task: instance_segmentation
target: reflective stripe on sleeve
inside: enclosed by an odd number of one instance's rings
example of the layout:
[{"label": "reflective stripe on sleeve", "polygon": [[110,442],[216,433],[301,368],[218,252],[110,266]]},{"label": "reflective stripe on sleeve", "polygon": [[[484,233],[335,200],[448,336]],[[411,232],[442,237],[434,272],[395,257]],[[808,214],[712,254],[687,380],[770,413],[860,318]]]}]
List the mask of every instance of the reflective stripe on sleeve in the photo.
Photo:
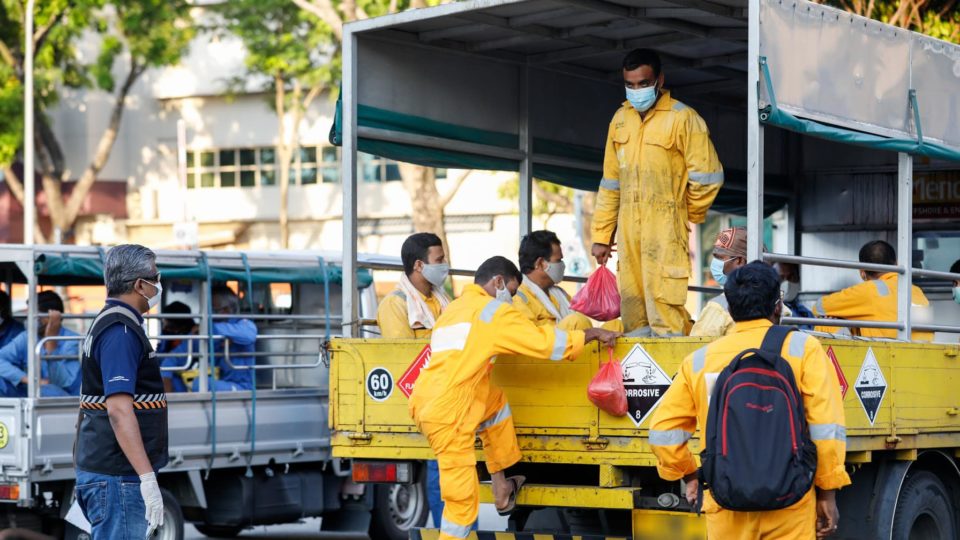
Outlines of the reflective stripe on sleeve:
[{"label": "reflective stripe on sleeve", "polygon": [[845,426],[833,423],[829,424],[809,424],[811,439],[815,441],[831,440],[835,440],[846,443],[846,430]]},{"label": "reflective stripe on sleeve", "polygon": [[490,323],[493,319],[496,312],[502,304],[504,303],[494,299],[489,302],[482,310],[480,316],[480,320],[485,323]]},{"label": "reflective stripe on sleeve", "polygon": [[562,360],[565,353],[568,336],[567,332],[559,328],[555,328],[555,337],[553,350],[549,360],[554,361]]},{"label": "reflective stripe on sleeve", "polygon": [[883,280],[877,279],[873,281],[877,289],[878,295],[882,297],[887,296],[891,293],[888,285]]},{"label": "reflective stripe on sleeve", "polygon": [[705,361],[706,350],[707,346],[705,346],[694,352],[692,363],[693,372],[695,373],[700,371],[704,367]]},{"label": "reflective stripe on sleeve", "polygon": [[620,191],[620,185],[618,180],[603,178],[600,183],[600,187],[608,190],[615,191]]},{"label": "reflective stripe on sleeve", "polygon": [[649,432],[649,444],[657,446],[671,446],[683,444],[689,440],[693,434],[682,429],[664,430],[655,430],[651,429]]},{"label": "reflective stripe on sleeve", "polygon": [[809,335],[802,332],[796,331],[791,333],[788,354],[795,357],[802,358],[804,354],[805,345]]},{"label": "reflective stripe on sleeve", "polygon": [[817,300],[814,306],[815,315],[821,316],[825,316],[826,314],[823,304],[823,296]]},{"label": "reflective stripe on sleeve", "polygon": [[431,349],[433,354],[444,351],[452,350],[462,351],[464,347],[472,325],[469,323],[460,323],[452,325],[436,328],[433,331],[431,338]]},{"label": "reflective stripe on sleeve", "polygon": [[724,174],[723,170],[718,172],[709,173],[697,172],[689,172],[689,180],[704,185],[723,183],[724,179]]}]

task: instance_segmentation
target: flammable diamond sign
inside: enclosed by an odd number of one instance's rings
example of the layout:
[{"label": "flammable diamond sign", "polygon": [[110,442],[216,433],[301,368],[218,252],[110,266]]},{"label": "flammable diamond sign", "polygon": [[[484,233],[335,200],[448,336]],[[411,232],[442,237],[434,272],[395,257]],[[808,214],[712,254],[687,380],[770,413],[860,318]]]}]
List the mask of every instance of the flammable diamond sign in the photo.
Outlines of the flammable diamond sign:
[{"label": "flammable diamond sign", "polygon": [[882,371],[871,348],[868,349],[858,376],[854,384],[854,389],[872,427],[888,386]]},{"label": "flammable diamond sign", "polygon": [[623,380],[628,402],[628,414],[638,427],[644,422],[662,398],[672,382],[670,378],[649,354],[637,343],[623,359],[621,363],[623,374]]},{"label": "flammable diamond sign", "polygon": [[428,365],[431,355],[431,349],[430,345],[426,345],[421,351],[412,363],[396,382],[397,387],[408,399],[412,393],[415,382],[419,375],[421,370]]},{"label": "flammable diamond sign", "polygon": [[826,353],[832,364],[836,372],[843,399],[844,398],[849,388],[849,384],[840,366],[837,358],[831,346],[828,348]]}]

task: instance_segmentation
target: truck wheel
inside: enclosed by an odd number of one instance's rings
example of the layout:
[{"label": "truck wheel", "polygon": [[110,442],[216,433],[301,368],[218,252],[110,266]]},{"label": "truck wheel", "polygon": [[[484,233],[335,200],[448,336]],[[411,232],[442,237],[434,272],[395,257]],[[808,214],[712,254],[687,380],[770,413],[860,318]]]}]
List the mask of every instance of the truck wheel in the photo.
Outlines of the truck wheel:
[{"label": "truck wheel", "polygon": [[406,540],[409,536],[409,531],[414,528],[423,526],[426,522],[429,513],[427,501],[425,477],[421,477],[420,481],[414,484],[405,485],[401,484],[377,485],[375,489],[375,500],[372,512],[371,533],[371,538],[390,540]]},{"label": "truck wheel", "polygon": [[894,517],[892,540],[953,540],[955,536],[954,519],[949,494],[945,487],[935,475],[925,470],[910,475],[906,480],[900,492]]},{"label": "truck wheel", "polygon": [[164,506],[163,526],[159,528],[155,536],[159,540],[184,540],[184,517],[179,503],[173,495],[165,489],[161,488],[161,492]]},{"label": "truck wheel", "polygon": [[195,528],[202,534],[208,537],[215,538],[235,538],[243,531],[244,527],[236,526],[220,526],[201,524],[194,524]]}]

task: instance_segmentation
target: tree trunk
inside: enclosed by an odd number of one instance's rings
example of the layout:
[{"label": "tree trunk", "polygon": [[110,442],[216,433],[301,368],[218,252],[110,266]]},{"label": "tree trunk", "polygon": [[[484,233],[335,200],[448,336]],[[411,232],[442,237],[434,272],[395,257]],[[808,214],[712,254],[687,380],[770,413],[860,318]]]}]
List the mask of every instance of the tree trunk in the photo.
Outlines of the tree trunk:
[{"label": "tree trunk", "polygon": [[[25,206],[24,196],[25,197],[23,185],[20,179],[9,165],[3,167],[4,181],[16,200],[20,203],[22,207]],[[35,223],[34,228],[35,242],[38,244],[45,244],[47,241],[39,225]]]},{"label": "tree trunk", "polygon": [[279,214],[280,242],[282,249],[287,249],[289,240],[288,219],[288,198],[290,175],[290,165],[292,154],[292,150],[287,138],[286,128],[285,85],[282,75],[278,75],[274,77],[275,93],[275,104],[278,121],[278,139],[277,164],[279,168],[280,195]]},{"label": "tree trunk", "polygon": [[444,210],[439,192],[437,188],[435,170],[431,168],[400,162],[399,167],[403,184],[411,200],[412,220],[415,232],[430,232],[439,236],[443,244],[448,260],[450,259],[450,247],[446,236],[444,222]]},{"label": "tree trunk", "polygon": [[[126,78],[116,97],[108,125],[101,137],[93,158],[75,186],[67,203],[66,208],[61,216],[56,216],[51,208],[51,215],[55,224],[59,223],[62,231],[66,231],[72,228],[75,223],[81,207],[96,180],[99,173],[106,164],[116,141],[125,108],[125,100],[132,87],[144,70],[144,68],[133,62]],[[46,191],[47,181],[45,177],[44,183]]]}]

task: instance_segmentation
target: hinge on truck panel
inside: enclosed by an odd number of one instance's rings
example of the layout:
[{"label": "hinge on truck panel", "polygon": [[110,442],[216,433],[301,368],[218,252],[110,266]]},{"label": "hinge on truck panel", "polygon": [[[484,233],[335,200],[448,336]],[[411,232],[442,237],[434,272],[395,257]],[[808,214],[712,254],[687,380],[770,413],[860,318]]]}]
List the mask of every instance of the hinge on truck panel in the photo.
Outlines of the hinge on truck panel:
[{"label": "hinge on truck panel", "polygon": [[362,432],[353,432],[348,434],[348,438],[355,444],[368,444],[372,441],[372,436],[370,433]]},{"label": "hinge on truck panel", "polygon": [[596,436],[583,439],[583,444],[590,450],[602,450],[606,448],[609,444],[609,440],[605,438]]}]

